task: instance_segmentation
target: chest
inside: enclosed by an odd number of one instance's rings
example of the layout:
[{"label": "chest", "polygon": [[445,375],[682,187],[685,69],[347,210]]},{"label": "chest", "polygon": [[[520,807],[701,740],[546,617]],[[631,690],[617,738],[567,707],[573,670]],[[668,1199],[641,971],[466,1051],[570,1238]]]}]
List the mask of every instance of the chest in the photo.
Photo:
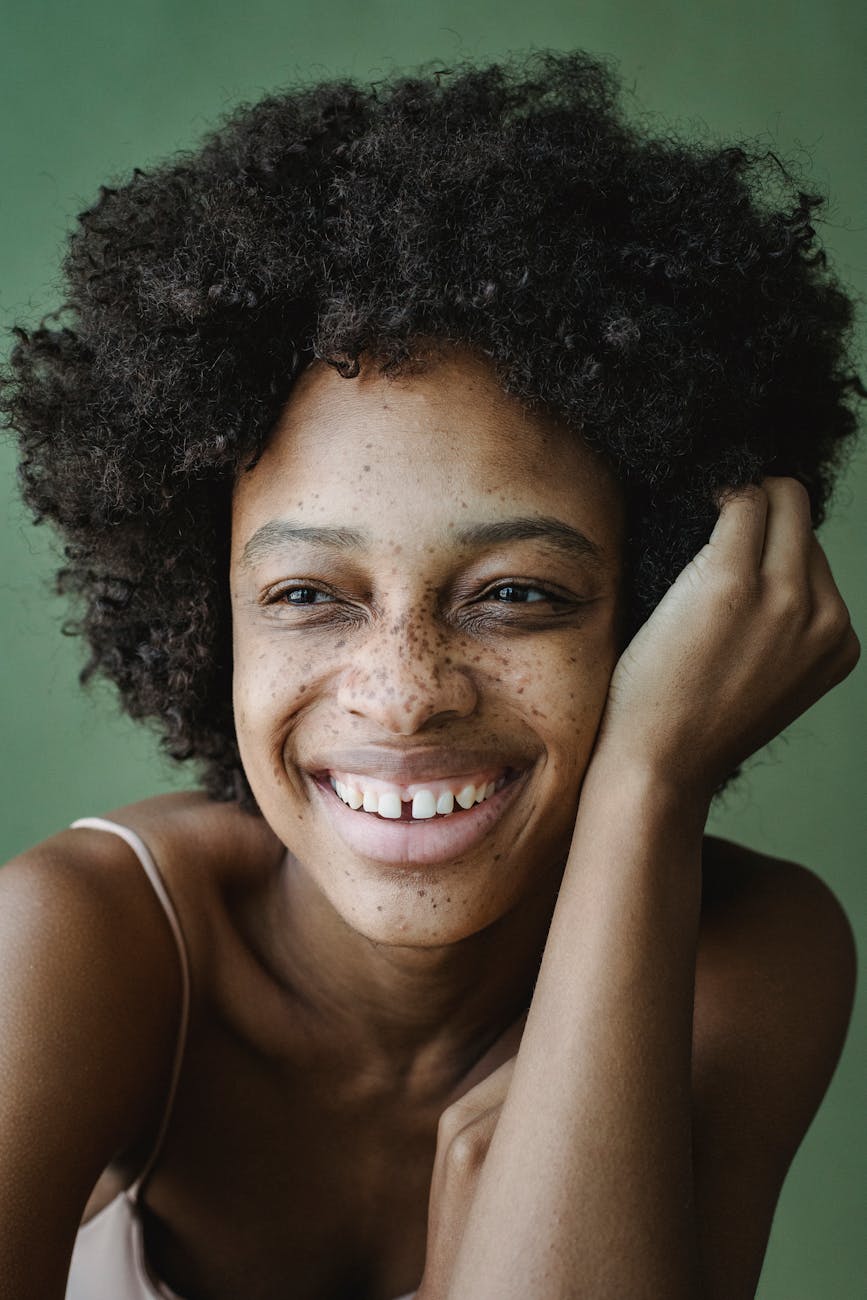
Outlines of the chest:
[{"label": "chest", "polygon": [[408,1114],[393,1098],[350,1105],[329,1080],[309,1071],[294,1077],[236,1045],[192,1044],[164,1146],[144,1198],[143,1223],[146,1256],[152,1272],[181,1295],[204,1300],[243,1296],[248,1300],[284,1300],[288,1293],[298,1300],[392,1300],[417,1287],[424,1267],[428,1198],[436,1141],[436,1115]]}]

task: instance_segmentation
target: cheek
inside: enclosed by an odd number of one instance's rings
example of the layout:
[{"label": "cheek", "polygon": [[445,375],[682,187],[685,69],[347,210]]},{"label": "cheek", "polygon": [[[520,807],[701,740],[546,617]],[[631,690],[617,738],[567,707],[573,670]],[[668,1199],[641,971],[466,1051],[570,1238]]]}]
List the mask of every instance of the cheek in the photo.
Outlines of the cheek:
[{"label": "cheek", "polygon": [[515,697],[528,722],[544,742],[550,764],[564,776],[580,777],[585,769],[603,711],[616,658],[613,640],[601,644],[575,638],[561,655],[540,658],[516,678]]},{"label": "cheek", "polygon": [[617,655],[613,633],[593,636],[579,634],[567,635],[522,657],[516,677],[516,694],[549,714],[567,715],[575,721],[596,714],[604,703]]},{"label": "cheek", "polygon": [[246,638],[242,633],[236,633],[234,640],[233,702],[236,731],[241,745],[246,740],[267,745],[270,737],[279,735],[303,706],[311,688],[312,665],[287,657],[283,650],[260,641]]}]

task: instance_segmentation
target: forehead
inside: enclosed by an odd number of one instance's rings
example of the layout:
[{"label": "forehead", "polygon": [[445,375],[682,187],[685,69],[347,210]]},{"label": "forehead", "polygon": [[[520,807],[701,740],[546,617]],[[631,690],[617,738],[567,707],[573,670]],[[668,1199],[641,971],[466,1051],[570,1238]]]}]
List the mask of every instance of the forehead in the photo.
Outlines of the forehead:
[{"label": "forehead", "polygon": [[341,526],[359,523],[358,515],[383,532],[402,526],[424,531],[425,523],[492,522],[507,515],[543,514],[594,527],[604,548],[618,542],[622,526],[622,492],[611,470],[589,449],[577,433],[546,413],[532,412],[501,388],[491,364],[471,353],[455,350],[426,362],[422,369],[394,377],[385,376],[369,361],[355,378],[347,379],[319,360],[300,375],[255,469],[238,477],[233,504],[233,531],[239,543],[266,518],[290,517]]}]

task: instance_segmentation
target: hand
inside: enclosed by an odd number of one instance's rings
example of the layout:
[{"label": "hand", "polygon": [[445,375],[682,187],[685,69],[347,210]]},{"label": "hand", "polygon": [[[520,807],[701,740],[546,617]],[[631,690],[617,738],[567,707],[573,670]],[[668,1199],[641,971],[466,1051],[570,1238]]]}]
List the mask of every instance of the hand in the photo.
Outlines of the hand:
[{"label": "hand", "polygon": [[516,1056],[527,1017],[525,1012],[494,1044],[468,1075],[464,1085],[480,1079],[444,1110],[439,1121],[436,1151],[429,1200],[427,1241],[424,1275],[415,1300],[442,1300],[447,1294],[462,1234],[476,1187],[512,1076]]},{"label": "hand", "polygon": [[734,490],[725,495],[710,539],[683,571],[621,656],[613,674],[593,758],[614,752],[617,762],[637,762],[643,769],[709,802],[714,790],[735,767],[781,731],[852,671],[860,655],[859,643],[823,551],[812,530],[808,494],[793,477],[767,477],[759,487]]}]

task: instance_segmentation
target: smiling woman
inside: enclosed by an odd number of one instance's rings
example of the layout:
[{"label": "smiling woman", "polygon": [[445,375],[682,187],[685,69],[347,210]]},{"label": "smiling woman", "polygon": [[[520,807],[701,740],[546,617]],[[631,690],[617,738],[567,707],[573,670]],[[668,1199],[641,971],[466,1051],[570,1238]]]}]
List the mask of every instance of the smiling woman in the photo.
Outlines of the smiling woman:
[{"label": "smiling woman", "polygon": [[199,763],[204,792],[145,801],[70,829],[23,854],[0,873],[0,1300],[278,1300],[388,1300],[415,1287],[419,1300],[564,1300],[568,1297],[730,1300],[753,1296],[782,1179],[827,1087],[845,1037],[854,981],[852,937],[835,897],[806,869],[703,835],[710,802],[746,759],[852,671],[860,648],[816,534],[862,388],[846,362],[851,305],[813,248],[815,207],[771,155],[646,137],[623,121],[606,67],[576,53],[361,86],[332,83],[275,95],[239,111],[195,153],[103,192],[71,238],[64,320],[20,335],[2,394],[21,444],[24,497],[66,540],[61,587],[78,598],[92,672],[108,674],[132,716],[158,720],[169,754]]},{"label": "smiling woman", "polygon": [[[485,927],[514,906],[530,879],[559,865],[617,655],[623,532],[622,492],[611,470],[564,426],[528,415],[478,357],[458,351],[439,356],[411,379],[384,378],[374,366],[349,383],[320,361],[303,373],[261,459],[238,477],[233,500],[231,574],[234,639],[234,713],[241,758],[260,810],[287,847],[298,846],[322,892],[371,939],[387,941],[410,907],[420,941],[453,942]],[[348,878],[337,866],[346,850],[372,862],[426,866],[424,888],[396,892],[381,868]],[[482,855],[470,872],[465,855]]]}]

